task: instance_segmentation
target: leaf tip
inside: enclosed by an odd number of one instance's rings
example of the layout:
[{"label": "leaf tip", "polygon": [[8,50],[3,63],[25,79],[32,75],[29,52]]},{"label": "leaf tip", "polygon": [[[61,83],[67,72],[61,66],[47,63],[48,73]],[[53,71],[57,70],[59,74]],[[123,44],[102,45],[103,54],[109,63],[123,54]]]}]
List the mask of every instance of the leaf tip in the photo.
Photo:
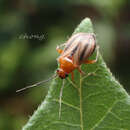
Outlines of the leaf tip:
[{"label": "leaf tip", "polygon": [[82,20],[82,21],[75,30],[74,33],[74,34],[77,33],[82,32],[89,33],[93,33],[94,31],[93,30],[93,26],[90,18],[86,17],[86,18]]}]

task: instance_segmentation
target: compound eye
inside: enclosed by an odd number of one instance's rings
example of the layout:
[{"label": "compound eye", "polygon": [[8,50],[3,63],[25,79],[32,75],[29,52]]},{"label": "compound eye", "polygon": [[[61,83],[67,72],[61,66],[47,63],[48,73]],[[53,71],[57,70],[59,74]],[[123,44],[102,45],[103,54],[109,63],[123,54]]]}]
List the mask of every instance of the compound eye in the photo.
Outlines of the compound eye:
[{"label": "compound eye", "polygon": [[56,70],[58,74],[59,70],[59,69]]}]

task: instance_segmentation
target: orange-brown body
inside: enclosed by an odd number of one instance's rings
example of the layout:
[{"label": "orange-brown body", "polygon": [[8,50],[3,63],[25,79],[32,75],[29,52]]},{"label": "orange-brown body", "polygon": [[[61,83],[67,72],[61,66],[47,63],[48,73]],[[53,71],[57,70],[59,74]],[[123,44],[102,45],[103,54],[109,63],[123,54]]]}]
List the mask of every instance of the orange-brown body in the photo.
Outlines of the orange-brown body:
[{"label": "orange-brown body", "polygon": [[83,64],[94,63],[97,61],[95,60],[88,60],[88,56],[89,58],[93,53],[95,49],[96,45],[95,35],[92,33],[79,33],[74,35],[64,44],[65,46],[63,50],[62,50],[58,47],[56,48],[57,50],[61,55],[58,57],[59,67],[57,70],[57,75],[58,73],[59,77],[63,79],[67,77],[70,72],[72,75],[72,80],[73,78],[73,70],[78,69],[80,73],[83,73],[81,69],[80,70],[80,65]]},{"label": "orange-brown body", "polygon": [[59,58],[60,68],[66,72],[68,74],[72,72],[72,71],[77,67],[73,65],[75,64],[73,64],[71,59],[70,61],[70,59],[66,57],[67,58],[61,58],[63,57]]}]

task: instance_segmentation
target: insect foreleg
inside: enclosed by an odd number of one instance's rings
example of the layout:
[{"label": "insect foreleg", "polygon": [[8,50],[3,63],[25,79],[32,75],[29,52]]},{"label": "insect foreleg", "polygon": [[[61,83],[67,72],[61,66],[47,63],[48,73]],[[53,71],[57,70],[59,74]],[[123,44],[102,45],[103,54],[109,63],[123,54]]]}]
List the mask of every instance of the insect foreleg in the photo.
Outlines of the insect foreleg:
[{"label": "insect foreleg", "polygon": [[65,46],[66,43],[65,43],[63,44],[62,44],[56,47],[57,52],[60,54],[64,51],[60,48],[64,46]]},{"label": "insect foreleg", "polygon": [[64,51],[58,47],[60,46],[57,46],[56,49],[59,54],[60,54]]}]

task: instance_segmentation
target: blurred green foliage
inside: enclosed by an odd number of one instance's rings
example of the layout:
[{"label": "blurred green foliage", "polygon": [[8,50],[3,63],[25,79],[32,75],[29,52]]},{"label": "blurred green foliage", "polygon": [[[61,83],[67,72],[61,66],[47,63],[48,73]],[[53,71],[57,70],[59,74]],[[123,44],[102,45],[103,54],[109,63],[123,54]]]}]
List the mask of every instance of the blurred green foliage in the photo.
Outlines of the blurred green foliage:
[{"label": "blurred green foliage", "polygon": [[[0,77],[0,118],[0,129],[5,130],[20,130],[23,125],[27,120],[28,116],[31,115],[44,98],[48,89],[49,83],[45,85],[45,88],[37,88],[20,93],[15,93],[16,90],[28,85],[47,78],[52,75],[57,67],[56,59],[58,55],[55,49],[57,45],[65,42],[66,38],[69,38],[73,30],[82,19],[86,17],[90,17],[94,25],[95,32],[99,40],[101,50],[103,56],[107,62],[109,66],[116,76],[126,88],[130,92],[130,88],[127,87],[130,83],[129,79],[130,75],[129,69],[130,63],[129,59],[130,53],[129,54],[130,44],[129,46],[130,38],[130,13],[129,15],[130,2],[126,0],[102,0],[102,2],[98,0],[84,0],[76,1],[54,0],[56,1],[46,0],[42,1],[38,0],[28,0],[30,1],[21,0],[17,1],[1,0],[0,3]],[[41,41],[37,38],[28,38],[24,37],[20,38],[20,36],[26,34],[29,36],[33,35],[38,36],[44,35],[44,37]]]},{"label": "blurred green foliage", "polygon": [[0,48],[0,61],[1,59],[0,65],[1,71],[0,69],[0,74],[2,75],[0,79],[0,89],[6,89],[6,87],[8,87],[11,83],[15,76],[16,71],[20,64],[21,64],[20,62],[22,58],[22,57],[25,53],[27,50],[27,44],[25,43],[19,43],[19,41],[15,40],[11,40],[9,44],[7,43],[9,45],[5,45]]}]

